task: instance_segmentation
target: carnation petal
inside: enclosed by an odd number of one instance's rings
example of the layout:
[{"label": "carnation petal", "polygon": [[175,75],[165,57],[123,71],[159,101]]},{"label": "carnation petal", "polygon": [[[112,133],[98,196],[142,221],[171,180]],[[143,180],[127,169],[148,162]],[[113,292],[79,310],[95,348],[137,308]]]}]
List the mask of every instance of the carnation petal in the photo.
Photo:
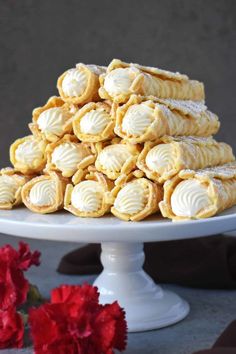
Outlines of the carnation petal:
[{"label": "carnation petal", "polygon": [[4,311],[0,310],[0,349],[13,348],[23,348],[24,326],[23,321],[21,315],[17,313],[15,309],[11,308]]},{"label": "carnation petal", "polygon": [[90,305],[88,306],[98,306],[99,295],[98,290],[97,288],[85,283],[81,286],[71,285],[63,285],[51,291],[51,303],[75,303],[81,306],[85,304],[86,303]]},{"label": "carnation petal", "polygon": [[23,242],[20,242],[19,244],[19,248],[18,252],[19,256],[19,266],[22,270],[26,271],[27,270],[33,265],[38,266],[40,263],[40,257],[41,253],[38,251],[31,252],[28,244]]}]

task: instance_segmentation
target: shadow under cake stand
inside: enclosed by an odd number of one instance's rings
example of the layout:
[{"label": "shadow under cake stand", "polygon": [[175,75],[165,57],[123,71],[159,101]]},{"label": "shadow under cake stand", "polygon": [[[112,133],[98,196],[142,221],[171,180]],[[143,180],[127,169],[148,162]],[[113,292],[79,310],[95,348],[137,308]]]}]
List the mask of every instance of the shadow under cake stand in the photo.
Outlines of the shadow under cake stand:
[{"label": "shadow under cake stand", "polygon": [[100,303],[111,303],[116,300],[125,309],[129,332],[135,332],[161,328],[176,323],[186,317],[189,311],[189,306],[187,302],[174,293],[163,289],[153,281],[143,269],[144,257],[143,242],[156,242],[206,236],[229,231],[236,229],[236,206],[215,217],[201,220],[174,222],[158,217],[153,217],[141,222],[125,222],[109,215],[99,219],[85,218],[77,218],[71,214],[63,211],[53,214],[45,215],[35,214],[23,207],[9,211],[0,210],[0,232],[14,236],[45,240],[74,242],[95,243],[101,242],[102,246],[101,259],[104,269],[94,283],[100,290]]}]

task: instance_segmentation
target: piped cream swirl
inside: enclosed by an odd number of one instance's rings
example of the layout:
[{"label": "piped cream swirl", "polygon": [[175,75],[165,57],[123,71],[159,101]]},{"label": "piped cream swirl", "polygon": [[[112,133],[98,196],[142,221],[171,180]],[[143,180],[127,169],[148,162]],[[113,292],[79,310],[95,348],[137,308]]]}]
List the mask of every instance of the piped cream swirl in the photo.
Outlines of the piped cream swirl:
[{"label": "piped cream swirl", "polygon": [[118,193],[114,203],[114,206],[117,211],[121,213],[133,215],[139,212],[145,207],[146,197],[145,189],[138,181],[134,181],[129,183],[122,188]]},{"label": "piped cream swirl", "polygon": [[104,109],[95,109],[88,112],[81,118],[80,123],[80,129],[82,133],[87,134],[100,134],[105,128],[111,119]]},{"label": "piped cream swirl", "polygon": [[53,205],[55,201],[56,197],[56,182],[48,179],[45,179],[34,184],[30,191],[29,195],[29,199],[32,204],[39,207]]},{"label": "piped cream swirl", "polygon": [[171,197],[171,205],[173,213],[177,216],[184,217],[195,217],[200,211],[209,206],[211,202],[207,192],[207,187],[198,181],[194,179],[189,179],[191,180],[186,180],[179,183],[175,189]]},{"label": "piped cream swirl", "polygon": [[62,89],[65,95],[72,97],[82,95],[86,88],[87,84],[87,76],[84,70],[82,70],[79,68],[74,68],[69,70],[68,70],[62,82]]},{"label": "piped cream swirl", "polygon": [[58,107],[54,107],[46,110],[41,113],[37,121],[40,130],[44,133],[49,133],[54,134],[60,136],[63,132],[63,126],[67,120],[68,116],[64,110],[62,108]]},{"label": "piped cream swirl", "polygon": [[164,173],[169,171],[174,168],[175,160],[175,155],[172,148],[171,144],[159,144],[151,149],[147,154],[146,159],[146,164],[148,168],[152,171],[158,172],[160,174],[164,174]]},{"label": "piped cream swirl", "polygon": [[71,204],[80,211],[83,212],[95,212],[99,210],[102,204],[103,195],[104,191],[102,187],[98,182],[94,181],[83,181],[74,187],[71,197]]},{"label": "piped cream swirl", "polygon": [[105,90],[110,94],[108,95],[115,96],[121,94],[127,94],[130,92],[130,88],[135,77],[136,69],[134,68],[118,68],[113,70],[105,76],[104,85]]},{"label": "piped cream swirl", "polygon": [[15,198],[15,194],[18,188],[18,185],[14,178],[10,176],[0,176],[0,204],[8,203],[12,203],[13,202]]},{"label": "piped cream swirl", "polygon": [[128,149],[125,145],[119,144],[116,144],[105,147],[99,154],[97,160],[102,166],[105,169],[115,172],[119,172],[126,161],[126,160],[132,156],[131,152]]},{"label": "piped cream swirl", "polygon": [[78,163],[81,162],[82,159],[87,156],[87,152],[84,150],[82,146],[75,143],[70,142],[66,142],[61,144],[56,147],[52,154],[51,159],[53,164],[55,164],[56,168],[57,168],[62,171],[76,171]]},{"label": "piped cream swirl", "polygon": [[128,135],[134,135],[139,136],[145,133],[146,130],[153,120],[153,109],[144,104],[135,104],[128,109],[123,119],[122,124],[122,130]]},{"label": "piped cream swirl", "polygon": [[25,141],[17,147],[16,151],[15,152],[15,157],[17,161],[25,164],[31,166],[34,162],[35,160],[39,160],[43,159],[43,153],[37,141],[32,139]]}]

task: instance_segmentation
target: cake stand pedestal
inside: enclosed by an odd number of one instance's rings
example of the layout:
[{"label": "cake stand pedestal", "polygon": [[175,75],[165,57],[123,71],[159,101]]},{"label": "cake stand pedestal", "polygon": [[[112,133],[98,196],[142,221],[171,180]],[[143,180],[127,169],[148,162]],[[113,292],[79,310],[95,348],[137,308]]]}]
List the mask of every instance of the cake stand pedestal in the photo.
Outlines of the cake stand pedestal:
[{"label": "cake stand pedestal", "polygon": [[94,284],[99,288],[101,296],[99,300],[103,303],[111,303],[118,299],[121,306],[126,309],[127,319],[129,331],[133,332],[142,331],[164,327],[182,320],[189,313],[189,306],[187,302],[180,298],[177,294],[167,291],[165,291],[152,280],[146,272],[142,269],[145,257],[142,243],[102,243],[102,248],[101,259],[104,269],[102,273],[98,277]]},{"label": "cake stand pedestal", "polygon": [[164,290],[158,285],[144,272],[143,267],[144,260],[143,243],[148,242],[183,239],[213,235],[213,234],[232,231],[236,229],[236,206],[217,216],[208,219],[189,221],[183,221],[174,223],[168,220],[156,217],[137,223],[127,223],[111,216],[95,219],[88,219],[78,218],[64,211],[49,215],[34,214],[25,208],[21,208],[10,211],[0,211],[0,232],[20,237],[24,237],[69,242],[102,243],[102,250],[101,259],[104,269],[94,283],[100,290],[100,303],[111,303],[117,300],[121,306],[125,309],[129,332],[135,332],[161,328],[175,323],[183,319],[189,313],[189,306],[186,301],[180,298],[177,294]]}]

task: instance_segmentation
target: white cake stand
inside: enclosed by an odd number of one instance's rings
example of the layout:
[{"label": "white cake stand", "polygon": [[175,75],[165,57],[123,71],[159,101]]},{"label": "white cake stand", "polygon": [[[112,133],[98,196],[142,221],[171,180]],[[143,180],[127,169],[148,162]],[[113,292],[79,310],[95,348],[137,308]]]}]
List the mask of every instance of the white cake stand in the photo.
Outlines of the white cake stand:
[{"label": "white cake stand", "polygon": [[43,215],[35,214],[24,208],[17,209],[10,211],[0,211],[0,232],[16,236],[57,241],[67,241],[91,243],[102,242],[102,252],[101,259],[104,269],[94,283],[99,288],[101,303],[110,303],[117,300],[126,311],[129,332],[144,331],[164,327],[175,323],[183,319],[189,313],[189,304],[174,293],[165,291],[150,278],[143,270],[144,257],[143,246],[144,242],[184,239],[209,235],[236,230],[236,206],[215,217],[196,221],[172,222],[168,220],[156,217],[137,223],[124,222],[111,216],[107,216],[99,219],[77,218],[69,213],[61,212],[49,215]]}]

